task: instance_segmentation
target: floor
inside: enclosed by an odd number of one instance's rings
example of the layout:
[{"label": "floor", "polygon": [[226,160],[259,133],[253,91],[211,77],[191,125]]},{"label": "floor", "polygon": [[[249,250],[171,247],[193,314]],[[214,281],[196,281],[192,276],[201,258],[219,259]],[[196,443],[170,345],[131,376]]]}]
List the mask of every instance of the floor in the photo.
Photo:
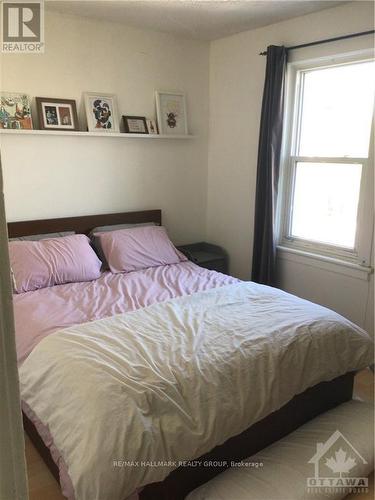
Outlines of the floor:
[{"label": "floor", "polygon": [[[28,469],[29,487],[29,496],[30,500],[64,500],[57,483],[42,460],[26,435],[26,457]],[[368,369],[358,373],[355,378],[354,393],[355,397],[368,401],[374,401],[374,374]],[[374,500],[374,474],[372,474],[369,483],[369,492],[365,494],[357,494],[349,495],[346,500]]]}]

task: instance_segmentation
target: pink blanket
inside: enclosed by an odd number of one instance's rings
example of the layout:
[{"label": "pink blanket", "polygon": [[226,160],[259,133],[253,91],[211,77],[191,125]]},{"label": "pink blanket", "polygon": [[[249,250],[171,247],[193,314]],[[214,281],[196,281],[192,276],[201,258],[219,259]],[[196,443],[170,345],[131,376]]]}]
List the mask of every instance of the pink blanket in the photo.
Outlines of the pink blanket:
[{"label": "pink blanket", "polygon": [[237,279],[213,271],[209,271],[198,266],[191,262],[184,262],[178,264],[149,268],[145,270],[122,274],[103,273],[100,278],[92,282],[74,283],[54,286],[13,296],[16,327],[16,337],[18,360],[20,364],[42,339],[53,332],[71,326],[130,311],[181,296],[238,282]]},{"label": "pink blanket", "polygon": [[[185,262],[177,264],[150,268],[145,270],[122,274],[103,273],[99,279],[89,282],[64,284],[20,294],[13,295],[16,330],[16,338],[18,362],[22,363],[37,344],[46,336],[56,331],[73,325],[87,322],[148,306],[156,302],[162,302],[172,298],[210,289],[237,282],[235,278],[201,268],[191,262]],[[23,410],[36,427],[59,468],[62,491],[67,498],[74,499],[74,494],[66,465],[54,443],[48,428],[44,426],[28,406],[23,403]],[[135,493],[134,498],[138,497]]]}]

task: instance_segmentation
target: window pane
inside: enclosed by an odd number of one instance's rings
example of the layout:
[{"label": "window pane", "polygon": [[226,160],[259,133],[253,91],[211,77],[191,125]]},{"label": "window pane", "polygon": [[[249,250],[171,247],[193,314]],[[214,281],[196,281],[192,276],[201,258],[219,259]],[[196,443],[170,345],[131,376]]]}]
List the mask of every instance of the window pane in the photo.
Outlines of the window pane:
[{"label": "window pane", "polygon": [[301,109],[301,128],[300,143],[298,155],[301,156],[368,157],[375,84],[375,62],[366,62],[310,71],[305,73]]},{"label": "window pane", "polygon": [[309,163],[297,162],[294,192],[292,203],[292,213],[291,236],[313,241],[354,249],[362,166],[357,164],[319,163]]}]

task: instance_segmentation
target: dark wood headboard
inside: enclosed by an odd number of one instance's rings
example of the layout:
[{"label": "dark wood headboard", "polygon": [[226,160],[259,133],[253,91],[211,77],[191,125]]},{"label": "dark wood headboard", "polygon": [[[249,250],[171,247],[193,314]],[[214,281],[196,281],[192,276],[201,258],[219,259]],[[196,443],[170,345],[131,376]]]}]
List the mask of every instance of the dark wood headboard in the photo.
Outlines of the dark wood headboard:
[{"label": "dark wood headboard", "polygon": [[151,222],[161,225],[161,210],[148,210],[144,211],[139,211],[109,214],[104,214],[52,219],[12,222],[8,223],[8,236],[11,238],[40,234],[44,234],[67,231],[74,231],[80,234],[89,234],[92,229],[99,226],[118,224],[127,224]]}]

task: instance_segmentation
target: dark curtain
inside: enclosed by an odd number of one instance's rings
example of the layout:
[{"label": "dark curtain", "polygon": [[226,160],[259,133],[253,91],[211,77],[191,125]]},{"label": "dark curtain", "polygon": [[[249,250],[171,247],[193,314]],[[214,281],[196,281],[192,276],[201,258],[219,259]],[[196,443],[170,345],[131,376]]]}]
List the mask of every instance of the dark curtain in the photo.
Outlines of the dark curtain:
[{"label": "dark curtain", "polygon": [[276,247],[274,230],[279,176],[282,137],[285,81],[287,58],[287,49],[282,46],[268,46],[267,51],[267,62],[262,107],[258,153],[254,232],[254,239],[252,269],[252,280],[264,284],[275,285],[275,273]]}]

